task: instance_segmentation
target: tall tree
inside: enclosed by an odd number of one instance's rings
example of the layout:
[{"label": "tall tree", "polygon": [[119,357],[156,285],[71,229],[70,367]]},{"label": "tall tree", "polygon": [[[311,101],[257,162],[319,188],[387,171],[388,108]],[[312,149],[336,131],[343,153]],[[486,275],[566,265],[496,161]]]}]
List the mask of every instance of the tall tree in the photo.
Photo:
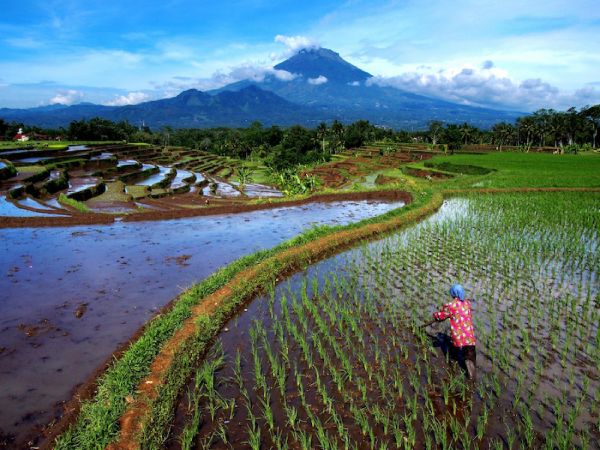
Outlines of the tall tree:
[{"label": "tall tree", "polygon": [[[517,131],[519,135],[519,141],[524,143],[528,152],[531,146],[533,135],[535,128],[535,122],[533,116],[524,116],[517,119]],[[520,140],[522,136],[525,139]]]},{"label": "tall tree", "polygon": [[532,115],[535,125],[535,132],[539,138],[539,145],[543,148],[546,144],[546,134],[548,131],[551,116],[555,113],[552,109],[542,109],[535,111]]},{"label": "tall tree", "polygon": [[344,127],[342,123],[335,119],[331,127],[332,134],[335,142],[334,149],[335,151],[339,148],[344,148],[344,139],[343,141],[344,133]]},{"label": "tall tree", "polygon": [[326,123],[325,122],[321,122],[317,128],[316,133],[319,140],[321,141],[322,145],[322,152],[325,153],[325,139],[327,135],[328,131],[328,128]]},{"label": "tall tree", "polygon": [[593,148],[596,148],[596,140],[600,126],[600,104],[594,106],[585,108],[581,111],[581,115],[590,123],[592,130],[592,144]]},{"label": "tall tree", "polygon": [[474,128],[469,125],[469,124],[465,122],[459,128],[459,132],[463,141],[465,145],[469,142],[474,133]]},{"label": "tall tree", "polygon": [[429,121],[428,126],[429,137],[434,147],[437,144],[438,140],[442,133],[444,128],[444,123],[438,120],[431,120],[433,121]]},{"label": "tall tree", "polygon": [[494,144],[498,147],[499,151],[502,151],[502,146],[509,143],[513,133],[513,126],[505,122],[500,123],[496,124],[492,127],[492,132],[493,140]]}]

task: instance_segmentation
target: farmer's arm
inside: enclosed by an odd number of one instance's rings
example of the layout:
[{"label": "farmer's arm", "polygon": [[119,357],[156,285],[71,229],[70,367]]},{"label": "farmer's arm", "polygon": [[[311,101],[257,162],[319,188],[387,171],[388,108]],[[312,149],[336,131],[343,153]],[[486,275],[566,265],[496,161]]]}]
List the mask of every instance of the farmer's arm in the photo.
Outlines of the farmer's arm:
[{"label": "farmer's arm", "polygon": [[448,318],[453,316],[453,312],[450,304],[445,304],[440,311],[433,313],[433,318],[439,321],[442,321]]}]

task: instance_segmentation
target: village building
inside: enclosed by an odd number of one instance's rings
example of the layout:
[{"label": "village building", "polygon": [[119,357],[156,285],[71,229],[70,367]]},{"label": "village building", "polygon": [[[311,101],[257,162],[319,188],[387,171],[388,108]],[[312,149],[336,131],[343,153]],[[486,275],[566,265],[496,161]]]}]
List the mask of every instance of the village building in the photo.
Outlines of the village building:
[{"label": "village building", "polygon": [[13,139],[19,141],[24,142],[29,140],[29,136],[25,135],[23,132],[22,128],[19,128],[19,129],[16,135],[15,135]]}]

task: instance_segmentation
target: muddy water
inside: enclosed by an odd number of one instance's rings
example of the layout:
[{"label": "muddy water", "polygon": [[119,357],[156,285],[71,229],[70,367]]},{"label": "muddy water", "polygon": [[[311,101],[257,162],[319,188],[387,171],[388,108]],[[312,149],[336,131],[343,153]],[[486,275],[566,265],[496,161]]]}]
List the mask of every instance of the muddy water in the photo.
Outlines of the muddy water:
[{"label": "muddy water", "polygon": [[188,184],[183,181],[184,178],[188,178],[192,176],[192,172],[184,170],[178,169],[176,173],[176,176],[174,177],[170,187],[172,189],[176,189],[181,187],[185,185],[186,184]]},{"label": "muddy water", "polygon": [[104,226],[84,226],[64,228],[24,229],[0,229],[0,268],[4,280],[0,296],[0,434],[14,434],[18,441],[36,426],[46,423],[54,416],[54,405],[69,398],[74,386],[83,381],[105,360],[118,345],[124,342],[161,307],[186,288],[242,255],[273,246],[316,224],[344,224],[381,214],[403,204],[365,201],[305,205],[239,214],[156,222],[120,223]]},{"label": "muddy water", "polygon": [[135,184],[139,185],[146,186],[151,186],[164,180],[166,176],[170,173],[171,169],[170,167],[159,166],[159,173],[153,175]]}]

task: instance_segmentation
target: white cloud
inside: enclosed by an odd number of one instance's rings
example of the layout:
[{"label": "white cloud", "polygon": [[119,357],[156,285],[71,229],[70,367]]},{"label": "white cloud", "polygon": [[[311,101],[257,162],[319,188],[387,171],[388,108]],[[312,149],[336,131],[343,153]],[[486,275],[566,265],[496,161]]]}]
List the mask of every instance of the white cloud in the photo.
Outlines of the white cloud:
[{"label": "white cloud", "polygon": [[278,80],[283,81],[291,81],[297,77],[297,74],[296,74],[283,70],[272,69],[269,73],[270,73],[275,76]]},{"label": "white cloud", "polygon": [[297,75],[284,70],[278,70],[271,67],[265,67],[249,63],[244,63],[236,66],[230,67],[228,71],[215,71],[211,77],[205,78],[184,77],[178,76],[165,83],[157,83],[153,86],[157,89],[163,90],[166,96],[171,96],[176,95],[183,90],[195,88],[204,91],[213,90],[243,80],[250,80],[258,83],[262,83],[271,78],[281,81],[290,81],[296,78]]},{"label": "white cloud", "polygon": [[480,68],[471,65],[434,71],[413,71],[390,77],[375,77],[368,80],[367,85],[391,86],[407,91],[462,104],[486,107],[511,109],[521,111],[532,111],[539,108],[548,108],[565,109],[569,107],[596,103],[600,101],[600,92],[591,86],[572,92],[563,91],[557,87],[539,78],[532,78],[519,81],[509,76],[508,72],[494,66],[493,61],[485,61]]},{"label": "white cloud", "polygon": [[290,81],[297,77],[296,75],[284,70],[279,70],[269,67],[263,67],[248,63],[230,68],[229,73],[225,74],[218,72],[213,75],[213,78],[223,82],[228,83],[248,79],[257,82],[263,82],[266,77],[270,75],[282,81]]},{"label": "white cloud", "polygon": [[360,82],[358,81],[355,81],[348,83],[350,86],[354,86],[355,87],[360,86]]},{"label": "white cloud", "polygon": [[151,98],[149,94],[142,92],[131,92],[126,95],[117,96],[112,100],[105,103],[105,105],[110,106],[119,106],[132,105],[140,103],[148,100]]},{"label": "white cloud", "polygon": [[315,48],[319,48],[320,44],[315,40],[311,38],[304,36],[293,36],[278,35],[275,37],[275,41],[284,44],[291,53],[296,53],[303,49]]},{"label": "white cloud", "polygon": [[84,93],[80,91],[76,90],[69,89],[65,90],[58,91],[56,95],[49,100],[49,104],[59,104],[70,105],[74,103],[79,102],[84,98]]},{"label": "white cloud", "polygon": [[320,85],[328,82],[328,78],[322,75],[320,75],[316,78],[310,78],[308,79],[308,83],[312,85]]}]

